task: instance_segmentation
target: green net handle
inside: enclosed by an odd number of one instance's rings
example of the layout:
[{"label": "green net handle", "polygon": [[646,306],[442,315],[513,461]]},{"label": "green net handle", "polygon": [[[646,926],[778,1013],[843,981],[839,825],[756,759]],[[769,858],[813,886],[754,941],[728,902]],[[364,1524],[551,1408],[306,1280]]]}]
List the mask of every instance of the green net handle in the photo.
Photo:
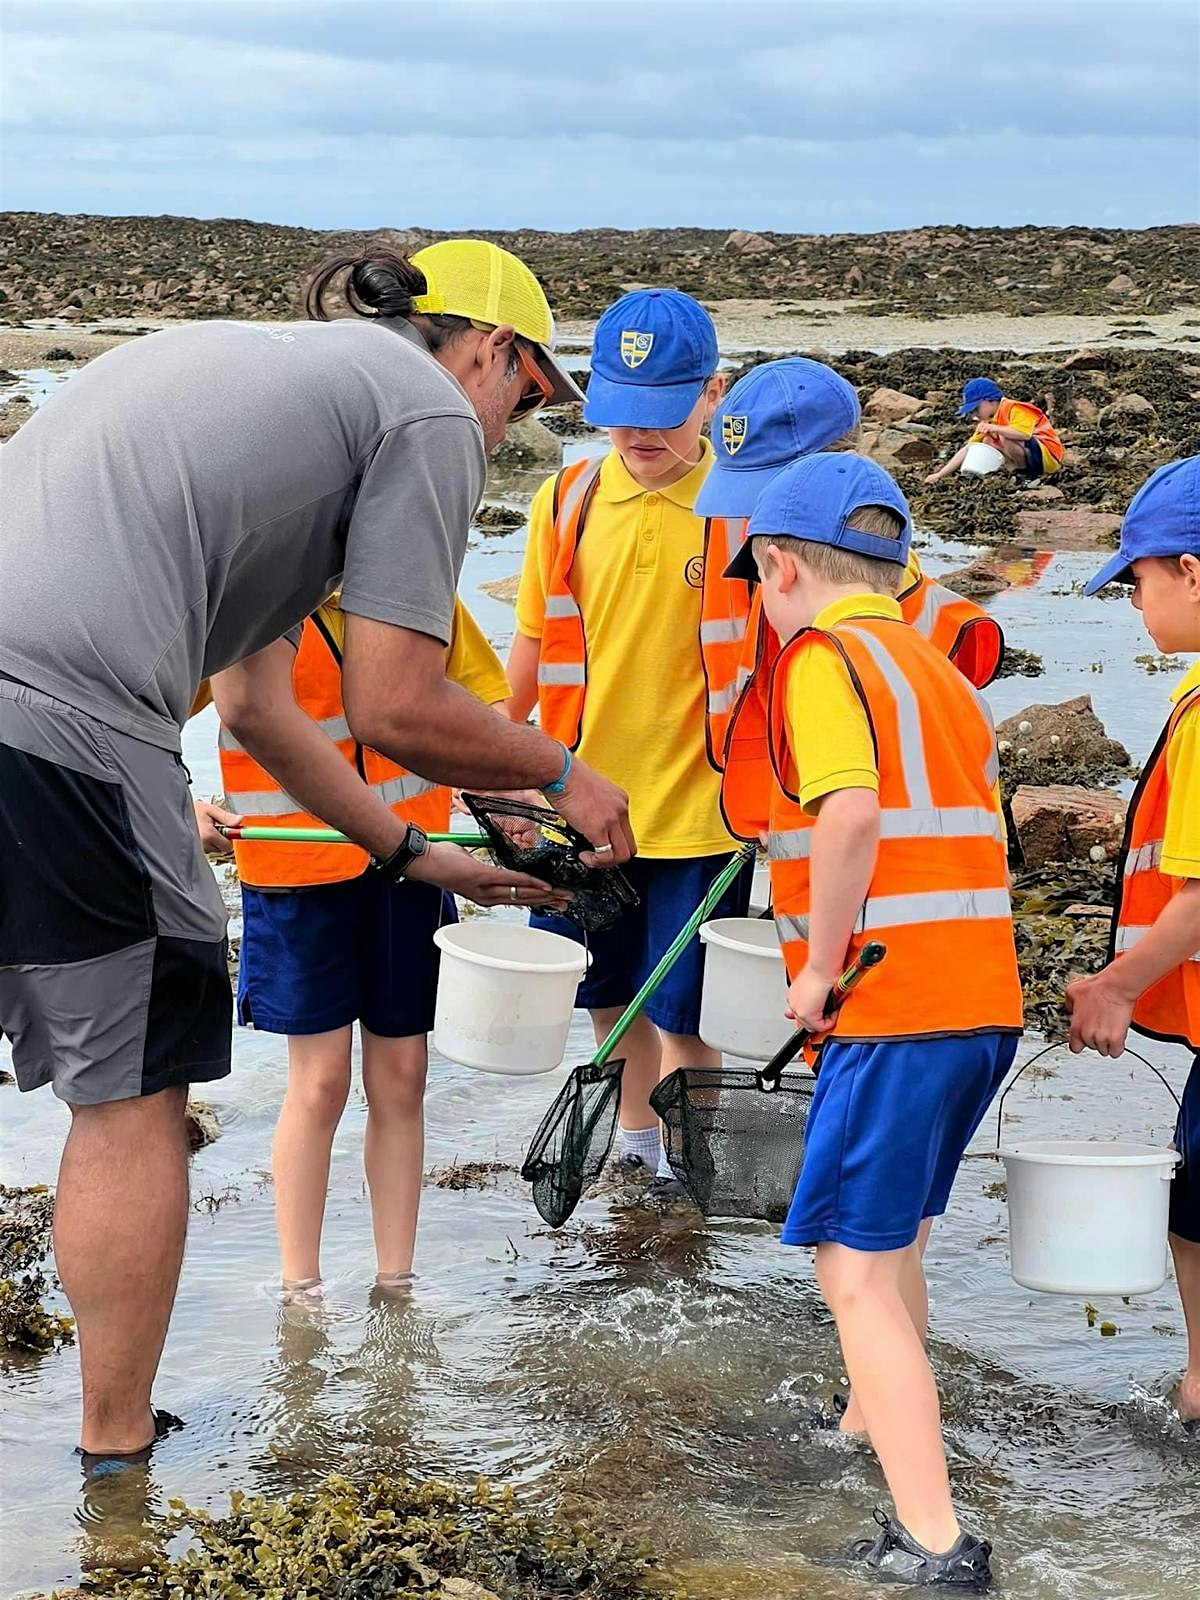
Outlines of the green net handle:
[{"label": "green net handle", "polygon": [[652,995],[656,991],[740,871],[755,859],[755,847],[747,843],[731,858],[713,882],[707,894],[688,920],[593,1057],[593,1064],[600,1067],[607,1062]]}]

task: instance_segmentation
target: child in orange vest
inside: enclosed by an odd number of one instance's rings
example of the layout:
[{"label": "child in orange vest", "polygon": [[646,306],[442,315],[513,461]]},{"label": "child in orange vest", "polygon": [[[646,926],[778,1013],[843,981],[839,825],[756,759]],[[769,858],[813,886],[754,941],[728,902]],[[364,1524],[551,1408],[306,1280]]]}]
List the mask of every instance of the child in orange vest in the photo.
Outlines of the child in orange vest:
[{"label": "child in orange vest", "polygon": [[[699,303],[676,291],[647,290],[624,296],[600,318],[595,335],[585,420],[608,431],[613,449],[603,459],[572,463],[535,496],[517,603],[517,632],[508,664],[514,717],[523,720],[537,702],[541,726],[628,792],[638,857],[625,869],[641,899],[612,930],[588,938],[593,963],[578,993],[601,1041],[667,949],[734,847],[719,811],[719,775],[709,761],[707,674],[742,642],[749,606],[747,585],[721,579],[730,532],[719,519],[707,524],[693,509],[713,453],[702,432],[722,392],[715,327]],[[621,1112],[626,1163],[648,1169],[655,1196],[681,1192],[663,1157],[659,1125],[647,1098],[661,1075],[683,1064],[716,1065],[719,1058],[698,1039],[702,949],[695,940],[625,1038]],[[749,905],[750,875],[745,873],[713,915],[743,915]],[[581,941],[580,929],[568,920],[535,916],[532,923]],[[715,583],[705,583],[705,551],[713,540],[721,551]]]},{"label": "child in orange vest", "polygon": [[[806,1131],[804,1164],[783,1232],[784,1244],[816,1246],[817,1280],[836,1321],[854,1397],[845,1423],[866,1429],[888,1480],[896,1512],[861,1554],[878,1576],[916,1584],[979,1586],[988,1581],[990,1545],[961,1531],[951,1501],[934,1379],[925,1353],[926,1295],[919,1244],[946,1203],[962,1154],[1012,1064],[1022,1019],[990,716],[980,696],[931,641],[904,621],[897,601],[912,538],[905,498],[881,467],[856,456],[818,453],[785,468],[762,492],[731,576],[759,572],[765,615],[783,645],[764,684],[746,699],[731,729],[724,786],[726,814],[738,833],[742,810],[757,825],[764,739],[773,775],[769,833],[773,903],[790,982],[789,1015],[826,1036]],[[885,943],[888,958],[831,1016],[828,999],[836,978],[869,939]]]},{"label": "child in orange vest", "polygon": [[[1200,665],[1197,661],[1175,689],[1173,709],[1143,773],[1129,810],[1124,847],[1118,869],[1120,897],[1114,920],[1111,962],[1099,974],[1076,981],[1067,990],[1073,1052],[1090,1046],[1106,1056],[1121,1056],[1130,1026],[1149,1037],[1180,1044],[1196,1053],[1184,1090],[1174,1141],[1183,1161],[1173,1180],[1170,1207],[1170,1240],[1188,1333],[1188,1366],[1173,1399],[1187,1428],[1200,1428]],[[1120,549],[1084,590],[1092,595],[1113,581],[1133,582],[1132,599],[1159,651],[1200,654],[1200,456],[1162,466],[1134,497],[1122,525]]]},{"label": "child in orange vest", "polygon": [[[354,1022],[359,1022],[367,1116],[364,1150],[380,1289],[403,1290],[410,1284],[422,1179],[424,1086],[438,972],[434,930],[456,918],[455,899],[433,883],[394,878],[372,866],[367,851],[349,844],[243,841],[233,846],[242,889],[243,929],[236,996],[239,1022],[288,1037],[288,1082],[275,1133],[272,1162],[284,1297],[302,1302],[322,1297],[320,1250],[332,1142],[349,1094]],[[242,724],[247,700],[255,717],[271,719],[277,741],[286,741],[313,781],[360,784],[360,805],[429,833],[449,829],[451,792],[356,744],[346,723],[342,698],[343,615],[334,598],[306,620],[296,647],[286,638],[215,678],[212,691],[222,718],[220,749],[223,782],[231,809],[253,825],[319,827],[241,745],[227,722]],[[502,667],[466,607],[456,603],[446,674],[486,703],[499,705],[508,695]]]},{"label": "child in orange vest", "polygon": [[960,468],[972,443],[987,443],[1000,452],[1008,471],[1022,473],[1031,478],[1053,475],[1061,469],[1064,453],[1061,439],[1046,414],[1033,404],[1006,399],[1000,386],[991,378],[977,377],[964,384],[959,417],[974,416],[979,424],[968,442],[940,468],[929,474],[924,480],[928,485]]}]

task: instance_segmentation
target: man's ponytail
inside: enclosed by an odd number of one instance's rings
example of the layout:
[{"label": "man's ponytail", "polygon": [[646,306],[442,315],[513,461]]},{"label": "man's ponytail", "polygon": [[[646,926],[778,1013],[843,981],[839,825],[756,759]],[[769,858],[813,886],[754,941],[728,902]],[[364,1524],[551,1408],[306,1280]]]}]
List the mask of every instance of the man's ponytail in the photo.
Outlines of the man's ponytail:
[{"label": "man's ponytail", "polygon": [[331,304],[336,290],[354,315],[407,318],[413,314],[413,300],[427,291],[425,275],[406,258],[394,252],[380,248],[361,255],[347,254],[333,258],[318,269],[308,284],[304,301],[306,315],[312,320],[331,321]]}]

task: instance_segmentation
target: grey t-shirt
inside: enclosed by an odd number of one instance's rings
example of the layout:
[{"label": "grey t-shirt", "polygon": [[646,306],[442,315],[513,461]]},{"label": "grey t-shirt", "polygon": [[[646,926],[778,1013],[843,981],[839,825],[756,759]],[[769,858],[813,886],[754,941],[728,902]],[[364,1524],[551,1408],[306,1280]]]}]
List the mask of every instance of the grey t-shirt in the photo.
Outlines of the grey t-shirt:
[{"label": "grey t-shirt", "polygon": [[344,611],[449,640],[454,592],[486,473],[482,431],[465,393],[406,324],[345,320],[333,323],[260,324],[210,323],[154,334],[112,350],[76,374],[0,452],[0,673],[44,691],[135,737],[175,750],[200,680],[264,647],[300,622],[341,582]]}]

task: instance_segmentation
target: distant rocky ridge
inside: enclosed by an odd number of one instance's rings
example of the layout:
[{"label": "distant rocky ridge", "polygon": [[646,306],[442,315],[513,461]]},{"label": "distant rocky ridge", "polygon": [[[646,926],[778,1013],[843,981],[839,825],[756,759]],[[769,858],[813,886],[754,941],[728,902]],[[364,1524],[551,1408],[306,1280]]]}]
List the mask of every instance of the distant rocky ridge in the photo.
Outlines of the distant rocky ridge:
[{"label": "distant rocky ridge", "polygon": [[[883,234],[805,235],[698,229],[587,230],[566,234],[526,230],[483,235],[522,255],[539,274],[560,316],[593,316],[632,283],[668,283],[704,299],[849,300],[864,312],[908,312],[929,316],[977,312],[1160,312],[1195,303],[1200,295],[1200,227],[1181,225],[1139,231],[1078,228],[981,229],[930,227]],[[90,321],[100,318],[293,317],[304,278],[328,254],[376,241],[407,251],[448,235],[417,229],[368,232],[320,231],[240,220],[161,217],[107,217],[13,212],[0,214],[0,321],[12,324],[47,316]]]}]

